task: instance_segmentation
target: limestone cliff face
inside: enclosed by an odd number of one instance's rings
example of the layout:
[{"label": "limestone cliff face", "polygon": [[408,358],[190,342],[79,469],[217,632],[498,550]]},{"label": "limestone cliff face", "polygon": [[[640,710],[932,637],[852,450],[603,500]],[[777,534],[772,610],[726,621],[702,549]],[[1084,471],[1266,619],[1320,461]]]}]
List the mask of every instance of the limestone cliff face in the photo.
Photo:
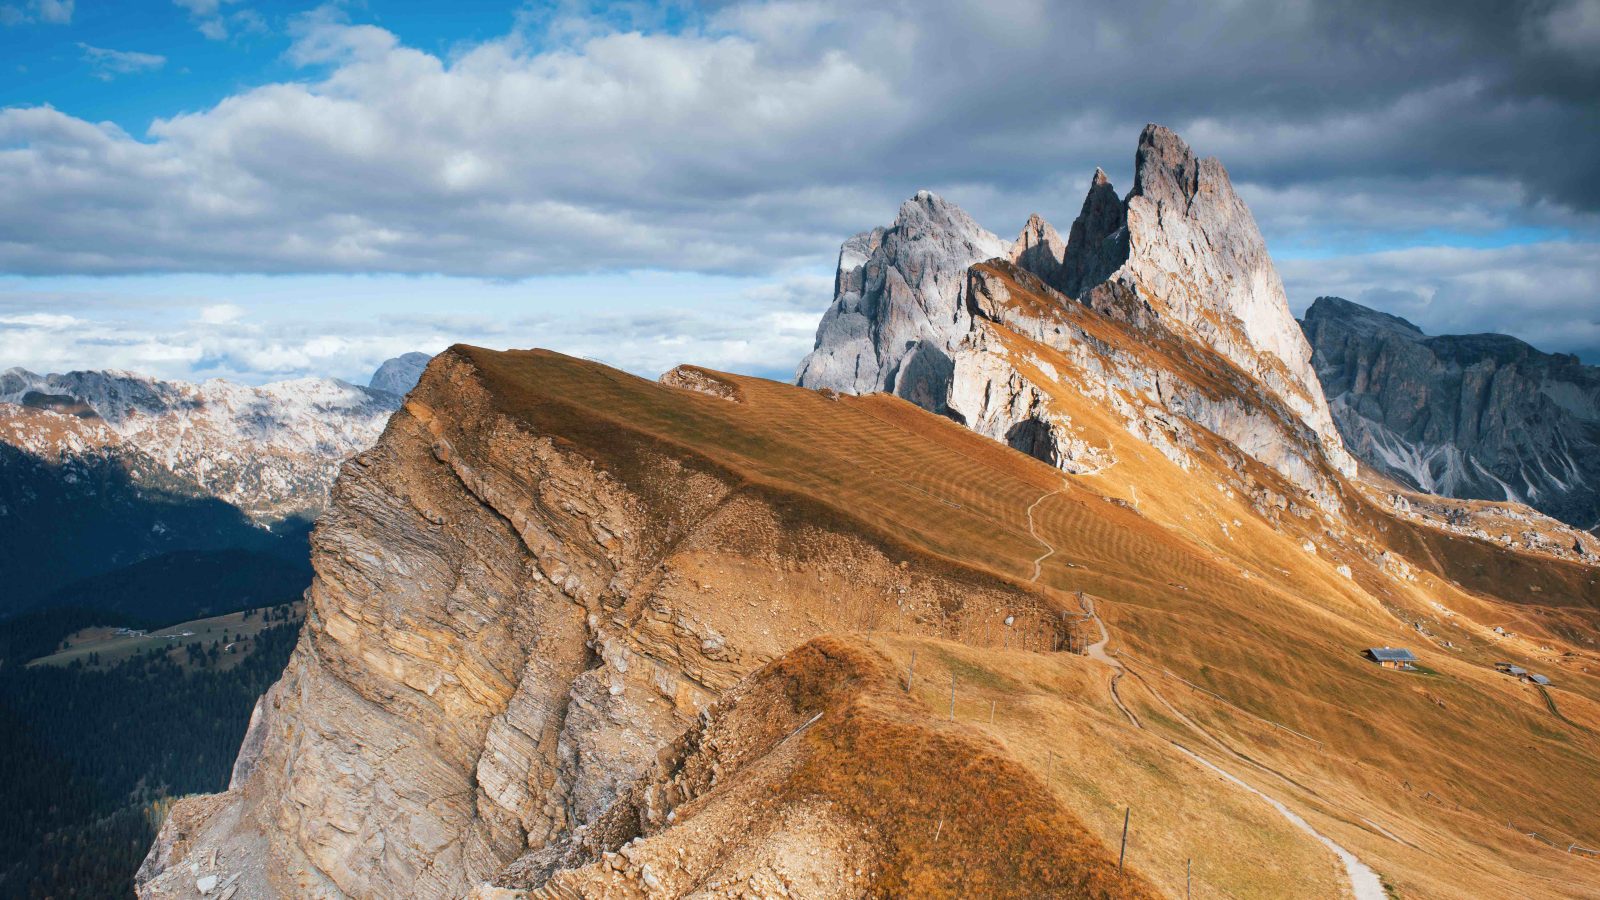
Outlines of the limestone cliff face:
[{"label": "limestone cliff face", "polygon": [[1416,489],[1453,497],[1522,502],[1583,529],[1600,525],[1600,370],[1569,356],[1543,353],[1512,337],[1496,334],[1430,337],[1407,321],[1335,297],[1317,298],[1306,314],[1303,326],[1315,349],[1315,364],[1330,396],[1335,418],[1353,452],[1370,465]]},{"label": "limestone cliff face", "polygon": [[968,331],[969,320],[960,297],[968,265],[1006,253],[1005,242],[976,224],[963,210],[924,190],[903,204],[893,225],[859,234],[841,247],[833,302],[819,325],[815,350],[802,361],[795,380],[804,387],[858,394],[880,391],[894,393],[930,409],[938,409],[948,383],[949,348]]},{"label": "limestone cliff face", "polygon": [[[456,349],[437,357],[375,448],[348,462],[312,542],[316,573],[302,639],[282,679],[261,701],[227,794],[180,802],[139,876],[143,897],[191,897],[201,876],[227,880],[239,898],[289,895],[461,897],[515,863],[524,882],[548,876],[616,800],[719,695],[753,669],[833,624],[860,627],[884,615],[919,616],[953,636],[963,608],[986,604],[1023,618],[1037,596],[1002,583],[904,565],[859,531],[782,521],[792,507],[686,450],[573,418],[552,434],[536,418],[569,415],[559,400],[540,399],[527,415],[507,410],[521,396],[515,383],[492,385],[477,352]],[[653,388],[700,398],[707,375],[682,388]],[[726,390],[702,402],[742,402]]]},{"label": "limestone cliff face", "polygon": [[1169,129],[1151,124],[1141,133],[1136,158],[1134,186],[1123,203],[1123,225],[1109,209],[1110,195],[1102,173],[1097,172],[1079,222],[1084,224],[1083,279],[1075,286],[1080,294],[1113,259],[1119,249],[1127,254],[1120,268],[1110,274],[1146,298],[1168,327],[1182,330],[1223,355],[1268,388],[1321,437],[1329,461],[1348,473],[1354,470],[1334,425],[1311,361],[1311,351],[1289,309],[1284,289],[1251,213],[1234,190],[1226,170],[1216,158],[1197,158],[1187,144]]},{"label": "limestone cliff face", "polygon": [[972,336],[954,351],[955,373],[948,402],[949,414],[970,427],[1074,474],[1095,471],[1112,463],[1114,454],[1077,438],[1070,418],[1058,412],[1052,398],[1064,390],[1075,391],[1118,413],[1127,431],[1188,470],[1206,431],[1228,442],[1240,454],[1268,467],[1327,510],[1336,509],[1340,495],[1322,456],[1320,437],[1275,395],[1219,354],[1190,344],[1149,316],[1137,296],[1114,282],[1097,287],[1081,304],[1069,302],[1027,271],[994,261],[972,267],[967,291],[975,322]]}]

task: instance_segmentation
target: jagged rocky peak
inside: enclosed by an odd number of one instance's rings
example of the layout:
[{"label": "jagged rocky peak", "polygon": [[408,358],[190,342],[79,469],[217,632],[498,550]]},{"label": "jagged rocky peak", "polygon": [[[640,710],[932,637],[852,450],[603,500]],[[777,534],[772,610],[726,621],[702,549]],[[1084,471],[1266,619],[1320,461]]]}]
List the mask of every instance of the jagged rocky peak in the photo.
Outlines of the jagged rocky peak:
[{"label": "jagged rocky peak", "polygon": [[1311,362],[1311,351],[1288,306],[1286,294],[1252,214],[1235,191],[1224,165],[1215,158],[1199,158],[1173,130],[1149,124],[1140,135],[1134,187],[1125,201],[1128,255],[1123,271],[1136,280],[1169,322],[1175,320],[1280,395],[1339,455],[1343,451]]},{"label": "jagged rocky peak", "polygon": [[1044,279],[1050,284],[1070,296],[1080,299],[1087,290],[1105,281],[1126,262],[1128,251],[1125,208],[1104,170],[1097,167],[1081,209],[1070,230],[1065,260],[1058,280]]},{"label": "jagged rocky peak", "polygon": [[948,385],[950,348],[967,332],[970,320],[961,297],[968,267],[976,262],[1006,255],[1008,247],[1002,239],[982,228],[960,208],[929,191],[920,191],[901,206],[893,225],[860,234],[845,242],[840,252],[834,299],[819,325],[815,349],[802,362],[797,373],[798,385],[856,394],[882,391],[896,393],[932,410],[938,408]]},{"label": "jagged rocky peak", "polygon": [[1412,488],[1457,498],[1517,501],[1583,529],[1600,525],[1600,367],[1585,365],[1574,356],[1544,353],[1515,338],[1497,334],[1430,336],[1404,319],[1339,298],[1320,297],[1309,307],[1302,326],[1314,349],[1314,361],[1339,427],[1352,451],[1366,463]]},{"label": "jagged rocky peak", "polygon": [[432,358],[429,354],[413,351],[387,360],[380,365],[369,381],[370,388],[403,396],[416,386],[425,368]]},{"label": "jagged rocky peak", "polygon": [[1007,255],[1011,262],[1037,276],[1046,283],[1055,286],[1061,278],[1068,244],[1050,223],[1035,212],[1030,217]]},{"label": "jagged rocky peak", "polygon": [[891,391],[929,410],[967,419],[950,399],[957,393],[970,400],[971,391],[955,384],[955,353],[975,332],[964,287],[968,268],[999,256],[1067,298],[1075,299],[1101,314],[1141,329],[1159,326],[1165,334],[1212,349],[1257,382],[1315,434],[1324,458],[1347,475],[1356,469],[1334,425],[1310,359],[1310,349],[1288,307],[1287,298],[1257,226],[1217,160],[1200,158],[1171,130],[1151,124],[1142,132],[1136,157],[1136,182],[1126,199],[1120,198],[1103,170],[1096,170],[1066,241],[1041,216],[1032,216],[1009,251],[956,207],[925,191],[906,203],[894,225],[855,236],[841,250],[834,302],[819,325],[816,347],[799,368],[798,384],[850,393]]}]

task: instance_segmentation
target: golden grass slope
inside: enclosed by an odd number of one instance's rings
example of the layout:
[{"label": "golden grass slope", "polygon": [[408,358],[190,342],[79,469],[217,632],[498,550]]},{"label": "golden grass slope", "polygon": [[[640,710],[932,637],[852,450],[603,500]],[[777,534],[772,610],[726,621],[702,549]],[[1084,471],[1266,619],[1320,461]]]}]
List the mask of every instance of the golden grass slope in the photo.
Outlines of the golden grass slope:
[{"label": "golden grass slope", "polygon": [[[794,521],[858,532],[904,563],[1026,589],[1039,599],[1025,616],[960,600],[907,611],[879,598],[835,597],[855,614],[829,617],[865,631],[897,667],[923,633],[943,636],[949,661],[924,644],[921,665],[957,673],[957,716],[988,730],[983,699],[996,702],[994,737],[1013,762],[1056,778],[1055,796],[1108,848],[1121,826],[1116,807],[1138,801],[1137,871],[1169,895],[1178,895],[1186,858],[1225,896],[1331,896],[1342,890],[1337,862],[1318,842],[1283,825],[1263,803],[1183,756],[1179,743],[1288,805],[1377,870],[1401,896],[1600,896],[1600,863],[1566,851],[1567,843],[1600,846],[1600,660],[1581,639],[1592,634],[1600,595],[1594,567],[1550,560],[1395,518],[1349,489],[1342,516],[1262,516],[1221,452],[1187,472],[1129,435],[1113,412],[1074,389],[1066,359],[1055,359],[1054,398],[1090,442],[1114,448],[1117,464],[1093,475],[1068,476],[890,396],[834,397],[751,378],[718,375],[737,399],[663,386],[558,354],[459,349],[507,417],[582,454],[638,492],[662,475],[650,462],[664,453],[713,467]],[[1144,727],[1122,720],[1105,691],[1112,672],[1091,660],[1056,651],[1080,608],[1077,592],[1092,594],[1128,672],[1118,690]],[[1380,670],[1358,656],[1362,647],[1408,645],[1424,659],[1421,674]],[[1554,678],[1549,698],[1492,670],[1500,658],[1518,662]],[[937,718],[940,687],[919,681],[918,694]],[[1132,333],[1119,338],[1113,323],[1104,327],[1123,352],[1144,352]],[[1247,478],[1289,492],[1269,471],[1250,466]],[[1492,632],[1501,619],[1519,622],[1511,639]]]},{"label": "golden grass slope", "polygon": [[1062,804],[1050,786],[979,728],[930,716],[918,692],[907,693],[883,649],[858,639],[823,637],[808,642],[754,673],[706,712],[697,727],[663,752],[657,765],[589,831],[588,862],[563,868],[535,896],[744,896],[772,892],[807,897],[1048,896],[1142,898],[1160,896],[1134,870],[1120,871],[1114,855]]}]

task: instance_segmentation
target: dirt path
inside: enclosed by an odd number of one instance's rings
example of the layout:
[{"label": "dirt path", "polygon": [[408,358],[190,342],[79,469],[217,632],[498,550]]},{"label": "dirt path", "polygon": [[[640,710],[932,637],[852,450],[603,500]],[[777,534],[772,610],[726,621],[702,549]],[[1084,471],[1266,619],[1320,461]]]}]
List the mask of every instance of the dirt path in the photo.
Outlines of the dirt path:
[{"label": "dirt path", "polygon": [[1110,685],[1110,694],[1115,704],[1135,727],[1143,728],[1142,724],[1121,699],[1118,689],[1118,682],[1126,673],[1126,669],[1122,662],[1106,652],[1105,648],[1110,639],[1109,631],[1094,609],[1093,598],[1084,593],[1079,593],[1080,603],[1085,613],[1099,628],[1101,636],[1099,640],[1085,648],[1085,655],[1111,668],[1113,673]]},{"label": "dirt path", "polygon": [[1033,515],[1034,509],[1048,497],[1064,492],[1068,488],[1064,482],[1063,486],[1040,496],[1028,507],[1026,512],[1029,532],[1031,536],[1046,548],[1046,552],[1038,557],[1033,562],[1034,571],[1030,581],[1037,581],[1042,571],[1042,562],[1056,552],[1054,546],[1040,537],[1035,527]]},{"label": "dirt path", "polygon": [[1174,741],[1173,746],[1188,755],[1199,764],[1234,784],[1256,795],[1265,801],[1294,826],[1312,836],[1325,845],[1339,858],[1345,868],[1355,900],[1386,900],[1387,895],[1376,872],[1364,864],[1353,854],[1326,836],[1320,833],[1303,818],[1282,803]]},{"label": "dirt path", "polygon": [[[1303,818],[1276,799],[1235,776],[1179,743],[1171,741],[1174,746],[1204,767],[1263,799],[1290,823],[1327,846],[1340,860],[1349,879],[1351,889],[1356,900],[1386,900],[1387,895],[1377,874],[1352,853],[1318,831]],[[1143,727],[1122,701],[1117,691],[1117,682],[1127,670],[1121,661],[1105,652],[1104,648],[1109,639],[1109,631],[1094,610],[1093,599],[1086,594],[1080,594],[1080,601],[1085,611],[1100,629],[1102,639],[1086,648],[1087,655],[1113,668],[1114,672],[1111,684],[1111,698],[1136,727]],[[1177,720],[1198,736],[1230,756],[1240,756],[1231,747],[1177,709],[1150,683],[1141,677],[1140,681]]]}]

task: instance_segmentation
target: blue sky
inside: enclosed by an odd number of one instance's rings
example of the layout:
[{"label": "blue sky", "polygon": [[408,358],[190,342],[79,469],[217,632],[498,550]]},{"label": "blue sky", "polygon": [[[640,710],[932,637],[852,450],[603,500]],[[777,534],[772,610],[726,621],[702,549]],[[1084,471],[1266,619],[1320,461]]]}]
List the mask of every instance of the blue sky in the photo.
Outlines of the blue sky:
[{"label": "blue sky", "polygon": [[1035,210],[1067,230],[1095,165],[1127,189],[1138,128],[1159,120],[1225,162],[1262,226],[1298,310],[1324,292],[1373,303],[1437,332],[1499,330],[1600,363],[1600,102],[1600,0],[1552,0],[1538,5],[1456,4],[1443,11],[1334,3],[1122,4],[1116,10],[1040,0],[846,3],[829,0],[751,0],[716,3],[262,2],[255,0],[0,0],[0,281],[0,364],[47,370],[116,366],[176,377],[261,381],[316,373],[361,380],[385,356],[454,342],[555,347],[651,375],[682,360],[784,378],[806,350],[830,291],[834,253],[845,236],[891,220],[900,201],[922,187],[940,192],[1007,237]]}]

